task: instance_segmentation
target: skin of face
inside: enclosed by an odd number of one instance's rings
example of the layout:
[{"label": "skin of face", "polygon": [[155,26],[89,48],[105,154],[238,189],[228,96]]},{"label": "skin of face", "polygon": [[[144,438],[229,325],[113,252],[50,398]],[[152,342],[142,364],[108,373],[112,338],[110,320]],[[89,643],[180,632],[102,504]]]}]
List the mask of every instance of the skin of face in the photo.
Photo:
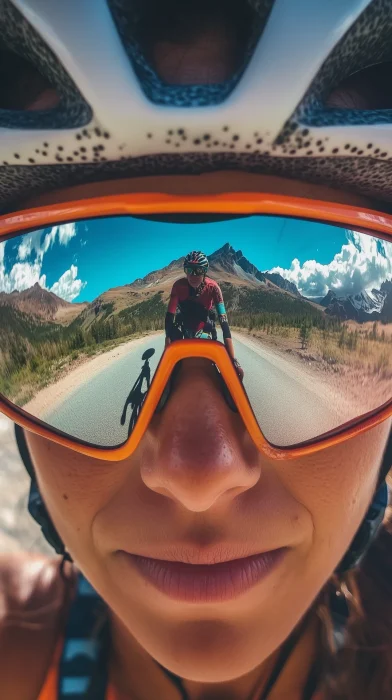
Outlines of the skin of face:
[{"label": "skin of face", "polygon": [[[258,452],[238,415],[226,405],[210,363],[204,359],[184,360],[172,394],[163,412],[155,416],[135,453],[121,462],[106,462],[84,456],[38,436],[26,433],[41,492],[57,530],[74,560],[108,604],[113,614],[114,639],[121,639],[123,654],[137,645],[171,671],[198,685],[231,683],[256,669],[288,636],[331,575],[354,536],[368,508],[377,481],[379,468],[391,425],[391,420],[339,445],[299,459],[275,462]],[[150,585],[118,555],[118,550],[163,559],[181,547],[197,557],[216,547],[229,556],[234,548],[236,557],[287,546],[287,554],[273,573],[236,599],[215,604],[191,604],[169,599]]]},{"label": "skin of face", "polygon": [[196,289],[199,287],[203,280],[203,276],[201,275],[193,275],[187,274],[187,278],[188,282],[192,287]]},{"label": "skin of face", "polygon": [[[27,435],[36,470],[40,489],[59,533],[72,556],[130,634],[150,655],[178,675],[199,682],[223,682],[248,673],[280,645],[313,601],[347,549],[369,505],[390,426],[389,421],[352,440],[298,460],[273,462],[257,451],[237,414],[233,414],[225,403],[207,360],[185,360],[173,393],[163,413],[154,420],[136,452],[121,463],[104,462],[80,455],[37,436]],[[185,546],[194,556],[216,546],[229,553],[232,546],[239,552],[259,552],[283,546],[290,548],[284,560],[272,574],[237,599],[222,603],[190,605],[166,598],[120,560],[117,550],[164,559],[166,552]]]}]

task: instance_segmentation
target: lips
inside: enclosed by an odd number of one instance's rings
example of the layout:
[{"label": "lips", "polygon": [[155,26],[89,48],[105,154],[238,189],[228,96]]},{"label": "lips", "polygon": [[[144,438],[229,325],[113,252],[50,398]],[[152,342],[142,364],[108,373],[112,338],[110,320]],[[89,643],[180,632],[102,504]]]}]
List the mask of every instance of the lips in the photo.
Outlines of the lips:
[{"label": "lips", "polygon": [[118,553],[132,569],[137,571],[146,582],[165,595],[174,600],[190,603],[214,603],[227,601],[240,596],[266,578],[282,561],[287,552],[287,548],[282,548],[242,558],[225,561],[215,564],[190,564],[178,561],[169,561],[120,552]]}]

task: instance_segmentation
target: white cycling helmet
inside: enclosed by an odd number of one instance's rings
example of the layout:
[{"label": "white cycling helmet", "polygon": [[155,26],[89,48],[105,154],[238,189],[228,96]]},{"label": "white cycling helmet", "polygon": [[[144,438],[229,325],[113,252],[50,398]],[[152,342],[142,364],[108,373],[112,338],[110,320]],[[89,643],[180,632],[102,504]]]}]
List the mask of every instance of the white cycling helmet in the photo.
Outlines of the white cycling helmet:
[{"label": "white cycling helmet", "polygon": [[[237,169],[319,182],[392,202],[392,0],[224,0],[89,0],[0,0],[0,209],[14,209],[22,197],[73,184],[120,177],[205,172],[210,170]],[[208,14],[230,25],[238,40],[230,74],[215,84],[175,84],[164,80],[153,66],[154,44],[176,40],[186,46],[187,32],[174,39],[170,33],[175,29],[177,13],[181,13],[180,29],[186,27],[187,12],[191,31],[196,17],[208,23]],[[40,75],[40,82],[56,91],[57,103],[50,109],[24,108],[23,101]],[[346,95],[343,106],[334,107],[337,90]]]}]

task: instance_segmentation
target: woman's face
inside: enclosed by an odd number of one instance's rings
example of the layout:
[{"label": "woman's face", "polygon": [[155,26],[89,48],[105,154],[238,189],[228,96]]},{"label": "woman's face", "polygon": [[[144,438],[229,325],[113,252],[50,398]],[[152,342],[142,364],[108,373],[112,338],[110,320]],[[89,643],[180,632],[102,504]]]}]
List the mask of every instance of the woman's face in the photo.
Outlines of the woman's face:
[{"label": "woman's face", "polygon": [[199,287],[203,280],[203,276],[201,275],[197,275],[187,274],[187,278],[188,282],[192,287],[196,289]]},{"label": "woman's face", "polygon": [[[348,547],[368,507],[390,427],[390,421],[336,447],[294,461],[272,461],[257,451],[238,416],[226,406],[210,362],[195,359],[183,361],[172,395],[162,413],[156,415],[134,455],[115,463],[88,458],[29,433],[27,437],[42,494],[60,535],[73,558],[122,623],[142,647],[161,664],[186,679],[203,682],[222,682],[240,677],[255,668],[281,644],[315,598]],[[156,559],[170,559],[195,562],[237,558],[282,547],[286,548],[284,556],[269,574],[247,590],[228,599],[190,601],[168,596],[149,583],[123,552]]]},{"label": "woman's face", "polygon": [[[273,461],[258,452],[239,418],[225,403],[210,364],[205,360],[184,360],[171,396],[163,412],[155,416],[137,451],[118,463],[95,460],[28,433],[27,438],[42,494],[58,531],[72,557],[115,614],[116,625],[129,632],[148,653],[173,672],[190,680],[220,682],[238,678],[255,668],[281,644],[311,604],[348,547],[369,505],[390,427],[390,421],[336,447],[294,461]],[[120,551],[151,558],[198,562],[237,558],[285,547],[285,555],[268,575],[239,595],[212,602],[191,602],[170,597],[149,583]],[[189,194],[236,189],[255,189],[373,206],[371,202],[320,186],[250,174],[219,173],[180,180],[171,178],[162,186],[184,188]],[[93,195],[111,191],[149,187],[156,189],[158,183],[133,180],[79,187],[67,192],[48,194],[29,205]]]}]

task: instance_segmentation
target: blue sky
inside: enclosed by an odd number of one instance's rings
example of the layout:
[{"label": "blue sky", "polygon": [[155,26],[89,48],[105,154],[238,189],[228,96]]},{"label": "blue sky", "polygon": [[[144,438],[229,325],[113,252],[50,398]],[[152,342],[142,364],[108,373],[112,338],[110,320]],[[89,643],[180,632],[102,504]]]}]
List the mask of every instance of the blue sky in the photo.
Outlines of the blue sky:
[{"label": "blue sky", "polygon": [[[289,266],[294,257],[308,258],[310,254],[323,262],[328,262],[344,241],[344,231],[329,226],[328,236],[324,225],[271,218],[251,218],[204,224],[177,224],[153,222],[139,219],[122,218],[89,222],[87,238],[89,244],[79,257],[79,270],[83,279],[83,269],[89,284],[82,293],[82,298],[89,298],[92,289],[100,289],[100,269],[103,258],[106,264],[107,288],[128,283],[168,264],[193,249],[203,250],[208,256],[228,241],[236,250],[241,249],[243,254],[262,271],[277,265],[284,267]],[[101,248],[98,252],[92,241],[99,241]],[[96,251],[87,259],[86,251]]]},{"label": "blue sky", "polygon": [[[274,269],[298,285],[302,293],[317,296],[330,287],[347,290],[361,285],[364,271],[375,252],[369,246],[371,238],[358,234],[352,235],[343,229],[323,224],[276,217],[254,217],[206,224],[178,224],[154,222],[126,217],[98,219],[50,228],[10,240],[0,250],[0,291],[22,290],[31,286],[36,281],[69,301],[90,301],[109,288],[130,283],[154,270],[161,268],[193,249],[202,249],[208,256],[228,241],[236,250],[241,249],[244,255],[262,271]],[[361,275],[354,281],[353,263],[358,266],[361,261]],[[386,277],[389,273],[378,266],[375,281],[382,273]],[[381,250],[379,257],[382,264],[386,253]]]}]

